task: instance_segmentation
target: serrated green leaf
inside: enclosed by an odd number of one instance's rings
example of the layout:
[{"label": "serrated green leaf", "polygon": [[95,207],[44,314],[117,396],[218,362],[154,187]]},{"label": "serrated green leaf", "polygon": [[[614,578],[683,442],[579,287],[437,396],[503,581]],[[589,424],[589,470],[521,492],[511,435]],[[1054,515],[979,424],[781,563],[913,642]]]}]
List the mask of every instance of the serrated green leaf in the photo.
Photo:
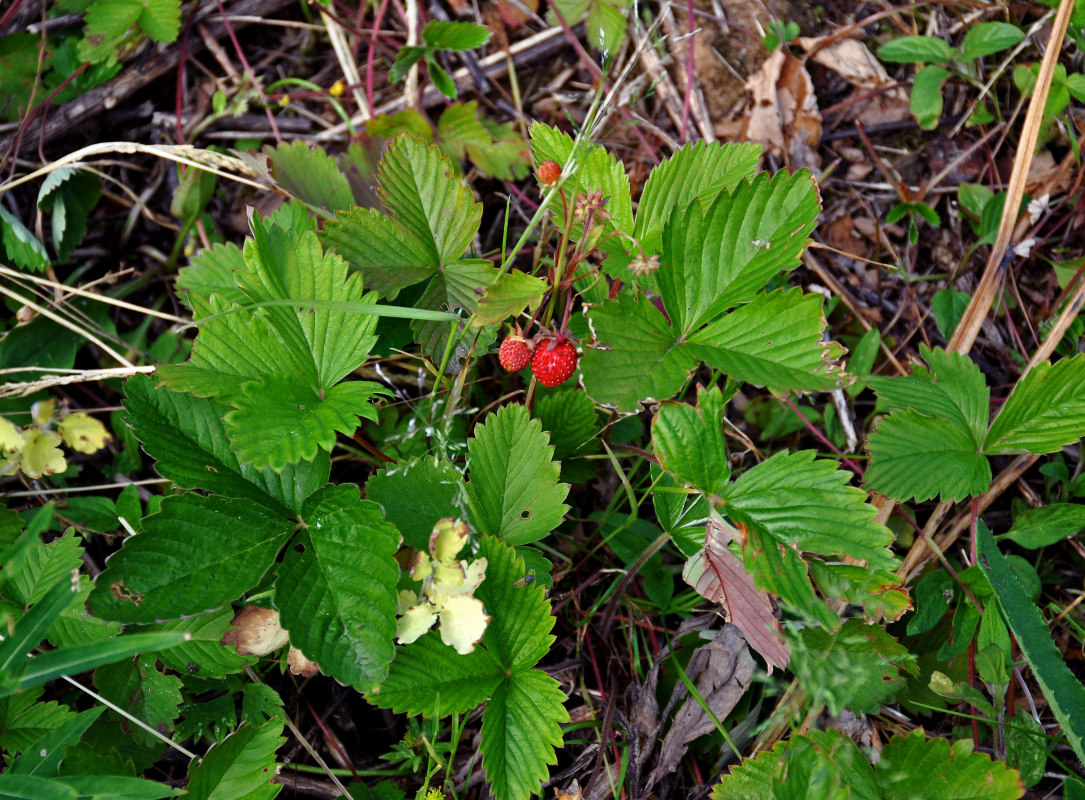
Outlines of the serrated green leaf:
[{"label": "serrated green leaf", "polygon": [[[605,209],[613,219],[605,224],[606,230],[617,230],[631,234],[633,230],[633,218],[628,177],[622,164],[604,148],[591,143],[580,144],[576,154],[577,168],[562,187],[567,197],[572,198],[574,193],[585,194],[600,191],[606,200]],[[574,140],[568,135],[542,123],[535,123],[529,132],[533,154],[537,164],[551,159],[564,166],[573,154]],[[562,227],[560,204],[555,213],[558,226]]]},{"label": "serrated green leaf", "polygon": [[427,74],[430,80],[440,93],[450,100],[455,100],[457,96],[457,89],[455,83],[450,76],[437,62],[432,56],[428,56],[425,62],[427,70]]},{"label": "serrated green leaf", "polygon": [[1085,759],[1085,724],[1079,711],[1085,707],[1085,688],[1069,669],[1052,639],[1046,623],[987,529],[981,527],[977,532],[979,563],[990,581],[1000,607],[1050,707],[1061,726],[1063,734],[1079,759]]},{"label": "serrated green leaf", "polygon": [[924,416],[913,409],[897,410],[879,421],[875,430],[868,438],[867,446],[871,456],[864,483],[876,491],[902,501],[913,498],[921,502],[940,494],[942,500],[957,500],[986,491],[992,479],[988,460],[978,449],[969,431],[953,425],[944,418]]},{"label": "serrated green leaf", "polygon": [[663,467],[679,481],[710,495],[721,494],[728,483],[730,472],[722,429],[723,400],[718,386],[707,390],[698,386],[698,402],[696,408],[687,404],[666,403],[662,405],[652,424],[652,446]]},{"label": "serrated green leaf", "polygon": [[80,538],[73,530],[46,545],[37,537],[32,538],[32,543],[18,563],[8,565],[0,574],[0,597],[24,607],[40,601],[57,582],[81,566],[83,549]]},{"label": "serrated green leaf", "polygon": [[470,482],[467,487],[472,522],[479,533],[497,536],[512,545],[526,544],[543,538],[560,524],[568,508],[563,502],[569,491],[568,485],[559,483],[560,465],[552,460],[553,451],[539,421],[531,419],[525,407],[514,405],[502,408],[475,429],[475,435],[468,441]]},{"label": "serrated green leaf", "polygon": [[56,647],[63,647],[104,642],[119,635],[123,627],[118,623],[102,620],[89,614],[86,607],[86,603],[93,588],[93,583],[88,575],[81,575],[79,581],[79,592],[76,598],[61,614],[47,633],[47,640]]},{"label": "serrated green leaf", "polygon": [[234,613],[230,605],[218,610],[155,626],[154,630],[186,633],[190,638],[181,644],[155,654],[164,665],[183,675],[190,675],[206,678],[219,678],[241,671],[246,663],[252,663],[252,658],[237,655],[236,647],[221,645],[220,640],[230,626]]},{"label": "serrated green leaf", "polygon": [[32,689],[21,693],[0,698],[0,729],[3,733],[0,739],[0,747],[9,754],[24,752],[33,743],[76,718],[76,714],[66,706],[54,701],[40,701],[42,690]]},{"label": "serrated green leaf", "polygon": [[276,148],[265,148],[272,176],[278,184],[294,196],[311,205],[333,212],[351,207],[355,202],[349,183],[335,161],[322,148],[312,147],[301,139],[288,143],[280,143]]},{"label": "serrated green leaf", "polygon": [[555,622],[543,587],[538,581],[521,586],[515,585],[525,574],[524,562],[514,549],[496,539],[487,537],[480,542],[479,556],[488,559],[486,578],[474,593],[482,601],[492,617],[482,642],[504,670],[524,670],[533,667],[549,650],[555,639],[550,633]]},{"label": "serrated green leaf", "polygon": [[488,286],[475,311],[474,322],[475,326],[493,325],[520,314],[526,308],[529,312],[534,311],[548,288],[547,283],[540,279],[517,270],[513,270],[500,276],[496,281]]},{"label": "serrated green leaf", "polygon": [[823,555],[844,555],[865,560],[870,567],[894,569],[898,561],[887,548],[892,542],[892,533],[884,526],[873,521],[877,510],[866,501],[866,493],[848,485],[851,475],[829,460],[815,460],[816,452],[807,450],[791,453],[780,451],[764,462],[748,470],[728,487],[724,494],[724,509],[731,518],[762,529],[783,544]]},{"label": "serrated green leaf", "polygon": [[36,648],[59,615],[70,605],[77,588],[71,579],[61,576],[45,593],[42,598],[16,620],[13,627],[8,627],[6,638],[0,641],[0,693],[6,694],[17,689],[19,676],[25,672],[31,651]]},{"label": "serrated green leaf", "polygon": [[89,172],[72,168],[62,168],[49,173],[39,190],[37,204],[39,209],[51,212],[52,242],[60,260],[65,260],[82,240],[86,232],[87,217],[101,195],[101,181],[99,177]]},{"label": "serrated green leaf", "polygon": [[201,489],[232,497],[243,497],[269,507],[284,515],[300,510],[305,499],[328,481],[331,461],[323,451],[312,461],[289,466],[278,473],[269,468],[258,470],[250,464],[242,463],[229,447],[223,418],[228,409],[212,401],[154,387],[151,378],[133,375],[125,385],[125,418],[149,455],[156,459],[156,471],[184,489]]},{"label": "serrated green leaf", "polygon": [[66,775],[56,779],[60,783],[77,791],[81,800],[158,800],[162,798],[181,796],[183,791],[158,782],[135,777],[115,775]]},{"label": "serrated green leaf", "polygon": [[1020,546],[1029,549],[1035,549],[1053,544],[1078,532],[1085,527],[1085,506],[1069,503],[1053,503],[1048,505],[1028,510],[1017,516],[1010,531],[995,538],[1000,539],[1010,539]]},{"label": "serrated green leaf", "polygon": [[293,527],[293,522],[248,499],[186,494],[164,498],[160,512],[144,518],[142,532],[130,538],[98,577],[89,603],[94,614],[103,618],[127,622],[152,622],[163,619],[173,619],[214,609],[238,598],[246,590],[256,585],[271,565]]},{"label": "serrated green leaf", "polygon": [[983,374],[966,355],[920,345],[920,354],[930,369],[916,368],[912,376],[893,378],[870,376],[864,382],[876,391],[879,399],[891,410],[911,408],[926,416],[941,416],[958,429],[968,431],[977,448],[984,437],[989,419],[989,392]]},{"label": "serrated green leaf", "polygon": [[441,717],[453,713],[466,713],[486,700],[505,676],[505,671],[485,647],[477,647],[470,653],[462,655],[442,642],[438,632],[432,630],[410,645],[397,648],[388,676],[367,698],[371,702],[399,713]]},{"label": "serrated green leaf", "polygon": [[534,413],[541,423],[543,430],[549,434],[550,442],[554,447],[554,459],[562,462],[563,472],[567,465],[564,461],[579,454],[595,452],[600,448],[596,437],[602,427],[593,402],[585,393],[577,388],[564,387],[550,391],[537,387]]},{"label": "serrated green leaf", "polygon": [[481,46],[489,40],[491,33],[485,26],[469,22],[438,20],[431,20],[423,29],[421,36],[423,43],[430,48],[451,51],[460,51],[473,49]]},{"label": "serrated green leaf", "polygon": [[922,729],[916,729],[910,735],[893,737],[883,750],[876,772],[885,800],[910,800],[916,796],[931,800],[1014,800],[1022,796],[1023,788],[1015,771],[983,754],[971,751],[971,742],[959,741],[951,745],[943,738],[926,739]]},{"label": "serrated green leaf", "polygon": [[462,501],[464,489],[463,476],[454,465],[435,456],[425,456],[388,465],[372,475],[366,485],[366,498],[381,504],[385,519],[395,525],[403,536],[404,543],[420,551],[427,550],[431,533],[436,522],[444,518],[462,516]]},{"label": "serrated green leaf", "polygon": [[926,62],[932,61],[947,62],[951,60],[952,50],[946,42],[940,38],[932,36],[916,35],[899,37],[884,44],[878,49],[878,56],[882,61],[893,63]]},{"label": "serrated green leaf", "polygon": [[[773,538],[756,527],[747,530],[747,540],[743,549],[743,561],[747,570],[754,576],[757,587],[771,593],[798,613],[815,621],[829,630],[835,629],[840,620],[815,593],[808,571],[808,563],[796,551]],[[815,559],[810,559],[811,564],[819,562]]]},{"label": "serrated green leaf", "polygon": [[213,292],[217,292],[229,302],[243,302],[244,295],[236,284],[234,272],[246,269],[244,257],[240,248],[231,243],[215,243],[209,248],[204,248],[194,255],[187,266],[179,269],[175,285],[178,290],[178,299],[191,309],[192,305],[189,295],[194,295],[206,301]]},{"label": "serrated green leaf", "polygon": [[985,440],[984,452],[990,455],[1021,453],[1047,454],[1085,437],[1085,392],[1080,391],[1085,382],[1085,354],[1079,354],[1069,358],[1064,358],[1052,365],[1047,362],[1039,364],[1021,379],[993,422]]},{"label": "serrated green leaf", "polygon": [[808,627],[791,640],[794,649],[791,666],[800,682],[815,702],[824,703],[832,715],[839,715],[845,707],[860,712],[875,713],[886,699],[905,686],[905,672],[919,674],[912,655],[880,626],[867,624],[857,619],[850,619],[835,634],[818,627]]},{"label": "serrated green leaf", "polygon": [[497,689],[484,710],[480,746],[490,788],[497,800],[526,800],[531,794],[539,792],[541,783],[548,775],[547,766],[557,763],[555,749],[562,741],[561,724],[570,720],[563,705],[565,697],[556,681],[540,670],[514,671]]},{"label": "serrated green leaf", "polygon": [[937,127],[943,108],[942,87],[945,82],[952,74],[948,69],[938,65],[927,65],[916,74],[910,98],[910,107],[921,128],[925,130],[932,130]]},{"label": "serrated green leaf", "polygon": [[260,726],[244,724],[222,742],[212,746],[201,761],[192,760],[186,797],[192,800],[269,800],[277,795],[282,786],[272,784],[271,780],[277,772],[275,765],[275,753],[284,740],[281,734],[283,723],[274,719]]},{"label": "serrated green leaf", "polygon": [[[70,717],[58,726],[44,735],[30,746],[21,755],[10,762],[8,771],[13,774],[36,775],[43,777],[55,776],[64,757],[66,745],[75,744],[91,724],[106,710],[104,706],[98,706]],[[4,741],[4,750],[8,749]],[[0,785],[0,792],[4,791]]]},{"label": "serrated green leaf", "polygon": [[304,526],[288,549],[276,580],[275,599],[283,627],[290,632],[291,643],[319,665],[324,673],[363,692],[371,691],[385,678],[392,658],[399,569],[393,558],[400,541],[399,532],[383,518],[379,505],[359,499],[357,487],[347,484],[326,489],[309,499],[303,512]]},{"label": "serrated green leaf", "polygon": [[680,343],[677,334],[660,311],[647,299],[636,300],[627,293],[621,293],[616,301],[606,302],[589,310],[588,316],[597,338],[606,347],[586,348],[580,363],[584,385],[590,395],[601,403],[616,406],[619,411],[633,411],[639,408],[640,403],[670,399],[679,391],[696,365],[696,358],[685,343]]},{"label": "serrated green leaf", "polygon": [[438,134],[445,148],[461,159],[465,157],[468,145],[481,146],[489,146],[493,140],[487,130],[478,120],[478,101],[472,101],[468,103],[453,103],[443,111],[438,122]]},{"label": "serrated green leaf", "polygon": [[315,460],[322,451],[329,451],[334,447],[337,432],[349,436],[357,429],[361,418],[377,420],[377,410],[371,401],[379,395],[391,394],[382,384],[369,381],[352,381],[336,384],[323,391],[304,387],[285,376],[269,375],[262,380],[242,384],[243,395],[234,401],[234,409],[226,414],[225,420],[232,449],[242,461],[261,469],[283,470],[287,466]]},{"label": "serrated green leaf", "polygon": [[0,240],[9,259],[21,268],[36,271],[40,271],[49,265],[49,257],[43,245],[22,223],[22,222],[5,208],[0,205]]},{"label": "serrated green leaf", "polygon": [[[181,703],[181,680],[176,676],[163,674],[156,669],[156,658],[152,655],[142,655],[99,667],[94,674],[94,685],[102,696],[141,721],[167,736],[172,729]],[[156,740],[141,728],[133,726],[130,732],[135,741],[150,744]]]},{"label": "serrated green leaf", "polygon": [[820,297],[793,289],[757,295],[752,302],[735,310],[690,336],[688,340],[691,354],[726,373],[730,378],[765,386],[776,392],[826,390],[837,389],[843,380],[835,364],[841,353],[839,346],[822,341],[825,326]]},{"label": "serrated green leaf", "polygon": [[142,0],[96,0],[88,9],[85,16],[85,36],[79,47],[79,56],[85,60],[95,62],[106,59],[128,30],[139,18],[143,10]]},{"label": "serrated green leaf", "polygon": [[415,284],[433,275],[438,262],[437,255],[430,246],[407,231],[395,216],[390,217],[374,209],[356,207],[347,212],[340,213],[324,227],[322,239],[326,245],[333,247],[363,274],[366,286],[392,296],[398,289]]},{"label": "serrated green leaf", "polygon": [[389,79],[391,83],[396,83],[402,80],[410,70],[410,68],[424,57],[426,53],[426,48],[421,46],[403,46],[398,51],[389,75]]},{"label": "serrated green leaf", "polygon": [[164,43],[172,42],[177,38],[180,28],[180,0],[142,0],[142,12],[139,18],[139,24],[146,34],[156,41]]},{"label": "serrated green leaf", "polygon": [[665,308],[674,328],[686,336],[728,308],[750,301],[774,274],[798,267],[799,257],[817,220],[819,199],[815,183],[809,173],[802,170],[791,177],[783,171],[771,178],[763,172],[751,181],[742,181],[733,192],[721,192],[707,208],[699,200],[685,207],[675,207],[663,229],[660,267],[654,274]]},{"label": "serrated green leaf", "polygon": [[964,60],[970,61],[980,57],[993,54],[1010,48],[1022,41],[1025,35],[1023,31],[1015,25],[1009,23],[994,21],[977,23],[971,26],[966,33],[961,45],[961,52]]},{"label": "serrated green leaf", "polygon": [[695,199],[699,199],[704,207],[710,207],[720,192],[734,190],[743,179],[752,179],[756,171],[763,147],[757,143],[708,143],[700,141],[694,144],[687,144],[653,168],[643,188],[637,208],[634,235],[643,246],[650,249],[675,207],[686,207]]}]

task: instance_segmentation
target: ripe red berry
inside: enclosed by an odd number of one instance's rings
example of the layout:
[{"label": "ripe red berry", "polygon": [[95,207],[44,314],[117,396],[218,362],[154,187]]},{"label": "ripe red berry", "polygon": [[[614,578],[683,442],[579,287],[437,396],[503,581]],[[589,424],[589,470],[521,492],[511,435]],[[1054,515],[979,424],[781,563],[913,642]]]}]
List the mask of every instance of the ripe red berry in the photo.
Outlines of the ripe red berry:
[{"label": "ripe red berry", "polygon": [[521,370],[531,362],[533,353],[531,346],[523,337],[515,334],[510,334],[502,342],[499,349],[499,359],[502,366],[509,372],[516,372]]},{"label": "ripe red berry", "polygon": [[560,177],[562,167],[555,161],[549,160],[541,163],[537,170],[537,176],[540,182],[545,185],[552,185],[556,183]]},{"label": "ripe red berry", "polygon": [[564,338],[552,338],[540,343],[536,350],[531,363],[533,375],[545,386],[552,387],[559,385],[564,382],[574,374],[578,361],[578,354],[573,344]]}]

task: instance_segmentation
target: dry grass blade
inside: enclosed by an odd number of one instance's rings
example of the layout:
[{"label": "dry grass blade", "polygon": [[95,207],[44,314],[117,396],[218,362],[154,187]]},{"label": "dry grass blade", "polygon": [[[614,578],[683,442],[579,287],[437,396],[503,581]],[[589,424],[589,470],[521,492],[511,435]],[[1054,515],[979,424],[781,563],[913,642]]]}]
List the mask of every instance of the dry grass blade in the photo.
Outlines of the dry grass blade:
[{"label": "dry grass blade", "polygon": [[1002,264],[1014,235],[1018,214],[1042,121],[1044,109],[1051,86],[1052,79],[1074,6],[1074,0],[1061,0],[1059,8],[1029,106],[1019,143],[995,244],[992,248],[982,277],[964,314],[949,343],[949,349],[966,354],[972,347],[1003,280]]}]

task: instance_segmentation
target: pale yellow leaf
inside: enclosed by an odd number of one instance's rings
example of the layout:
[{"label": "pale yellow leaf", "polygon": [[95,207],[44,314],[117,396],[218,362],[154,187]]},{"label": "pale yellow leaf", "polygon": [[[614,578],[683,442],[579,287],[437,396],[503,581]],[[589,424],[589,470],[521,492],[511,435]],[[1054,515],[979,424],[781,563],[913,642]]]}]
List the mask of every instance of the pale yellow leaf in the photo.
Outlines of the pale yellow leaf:
[{"label": "pale yellow leaf", "polygon": [[60,434],[69,447],[79,452],[90,454],[102,449],[108,441],[112,438],[102,423],[84,412],[76,412],[66,416],[58,423],[57,428]]},{"label": "pale yellow leaf", "polygon": [[490,618],[486,613],[481,601],[469,595],[460,595],[448,598],[440,614],[440,633],[443,642],[452,647],[460,654],[466,654],[472,652],[475,646],[482,638]]},{"label": "pale yellow leaf", "polygon": [[68,467],[65,458],[59,447],[62,441],[60,436],[55,433],[33,430],[26,435],[26,443],[23,449],[21,467],[25,475],[34,479],[64,471]]}]

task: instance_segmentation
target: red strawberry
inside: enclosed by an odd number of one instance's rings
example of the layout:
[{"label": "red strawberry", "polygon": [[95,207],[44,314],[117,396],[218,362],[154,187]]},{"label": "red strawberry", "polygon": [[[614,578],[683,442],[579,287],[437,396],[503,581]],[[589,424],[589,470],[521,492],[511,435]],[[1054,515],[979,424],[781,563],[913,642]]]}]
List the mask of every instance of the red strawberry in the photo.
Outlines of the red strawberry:
[{"label": "red strawberry", "polygon": [[562,336],[542,341],[537,347],[531,363],[533,375],[545,386],[550,387],[557,386],[564,382],[574,374],[578,361],[578,354],[573,344]]},{"label": "red strawberry", "polygon": [[515,334],[510,334],[502,342],[499,349],[499,359],[502,366],[509,372],[516,372],[521,370],[531,362],[533,353],[532,347],[522,336]]}]

